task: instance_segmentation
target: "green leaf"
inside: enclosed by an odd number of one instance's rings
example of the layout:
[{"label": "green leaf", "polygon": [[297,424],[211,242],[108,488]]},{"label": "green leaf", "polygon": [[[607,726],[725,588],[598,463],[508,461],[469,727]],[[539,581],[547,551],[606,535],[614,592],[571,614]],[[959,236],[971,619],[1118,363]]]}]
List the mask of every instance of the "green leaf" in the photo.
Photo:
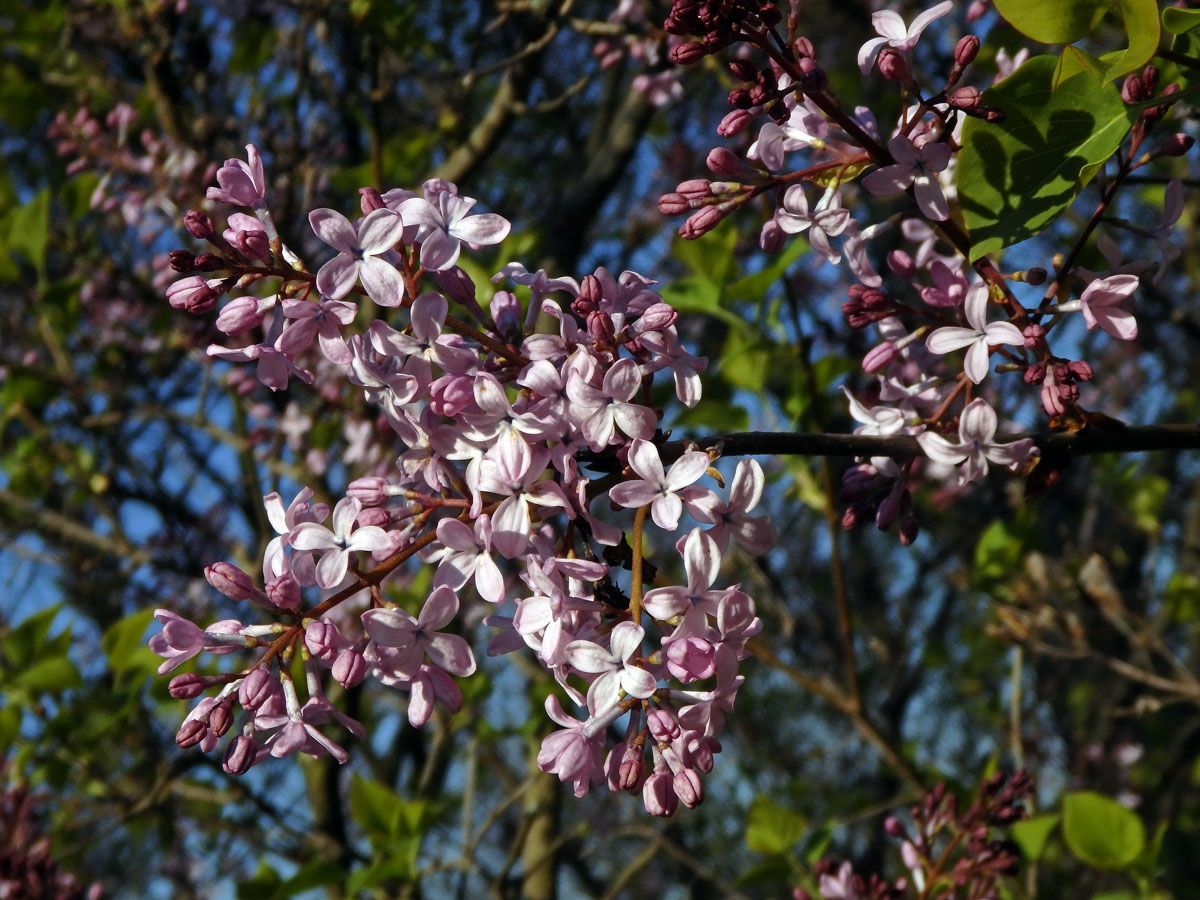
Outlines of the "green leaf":
[{"label": "green leaf", "polygon": [[767,855],[786,854],[801,838],[809,827],[806,819],[799,813],[776,804],[764,795],[757,795],[748,812],[746,835],[747,846],[753,851]]},{"label": "green leaf", "polygon": [[1120,0],[1120,6],[1124,22],[1124,29],[1129,39],[1129,46],[1117,60],[1110,65],[1105,78],[1106,83],[1142,68],[1156,53],[1160,37],[1158,6],[1156,0]]},{"label": "green leaf", "polygon": [[726,288],[725,297],[729,301],[743,300],[759,302],[765,297],[769,289],[783,276],[787,269],[809,249],[807,241],[800,237],[793,237],[782,251],[760,270],[735,281]]},{"label": "green leaf", "polygon": [[153,663],[157,658],[145,644],[145,634],[153,618],[153,610],[149,608],[132,613],[114,622],[103,634],[101,644],[108,659],[110,670],[118,673],[134,669],[143,669],[148,662]]},{"label": "green leaf", "polygon": [[1067,209],[1088,179],[1116,150],[1134,119],[1114,85],[1103,85],[1087,71],[1081,72],[1052,87],[1060,59],[1046,55],[1032,58],[1008,78],[981,95],[985,104],[1005,111],[1007,118],[999,124],[971,118],[964,125],[958,168],[958,193],[972,241],[971,260],[1024,240],[1042,231]]},{"label": "green leaf", "polygon": [[1105,0],[1023,0],[994,0],[994,5],[998,13],[1019,31],[1034,40],[1048,44],[1069,44],[1089,34],[1099,23],[1107,9]]},{"label": "green leaf", "polygon": [[694,313],[713,316],[735,327],[745,327],[745,321],[720,305],[720,286],[710,278],[703,276],[689,276],[677,280],[665,286],[661,292],[663,299],[681,312]]},{"label": "green leaf", "polygon": [[283,882],[271,893],[267,895],[271,900],[287,900],[311,889],[342,883],[344,872],[343,866],[331,860],[315,860],[304,865],[294,874]]},{"label": "green leaf", "polygon": [[64,655],[40,660],[32,665],[17,672],[11,683],[15,687],[22,688],[32,693],[57,692],[80,686],[82,679],[75,665]]},{"label": "green leaf", "polygon": [[1067,793],[1063,802],[1063,834],[1068,846],[1076,857],[1088,864],[1099,868],[1118,869],[1126,867],[1140,855],[1146,843],[1144,826],[1136,814],[1109,797],[1090,791]]},{"label": "green leaf", "polygon": [[730,329],[720,360],[719,367],[719,375],[735,387],[755,392],[760,392],[772,370],[773,346],[769,341],[751,339],[744,329]]},{"label": "green leaf", "polygon": [[1186,33],[1200,26],[1200,10],[1194,9],[1182,9],[1174,7],[1168,7],[1162,10],[1162,27],[1168,32],[1175,35]]},{"label": "green leaf", "polygon": [[32,200],[17,210],[11,221],[7,245],[10,252],[15,251],[21,254],[41,272],[44,268],[45,252],[48,241],[50,190],[46,188],[37,193]]},{"label": "green leaf", "polygon": [[28,667],[39,657],[53,623],[61,608],[60,604],[47,608],[31,615],[6,634],[0,637],[0,656],[9,672],[15,672]]},{"label": "green leaf", "polygon": [[1024,857],[1031,862],[1037,861],[1040,857],[1049,836],[1060,820],[1060,816],[1056,814],[1046,814],[1015,823],[1011,829],[1012,838],[1018,844]]}]

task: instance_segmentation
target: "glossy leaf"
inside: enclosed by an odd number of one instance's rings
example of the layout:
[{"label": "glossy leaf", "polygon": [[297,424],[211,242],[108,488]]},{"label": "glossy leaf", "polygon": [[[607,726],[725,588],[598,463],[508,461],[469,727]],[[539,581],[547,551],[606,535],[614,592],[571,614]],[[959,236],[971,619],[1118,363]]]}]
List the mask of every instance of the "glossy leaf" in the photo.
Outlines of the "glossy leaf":
[{"label": "glossy leaf", "polygon": [[1200,10],[1194,9],[1184,9],[1173,7],[1168,7],[1162,11],[1162,26],[1168,32],[1175,35],[1186,33],[1200,26]]},{"label": "glossy leaf", "polygon": [[1158,8],[1157,0],[1119,0],[1129,46],[1110,66],[1106,75],[1106,81],[1110,81],[1139,70],[1154,56],[1158,46],[1160,35]]},{"label": "glossy leaf", "polygon": [[958,191],[972,243],[971,260],[1039,234],[1065,211],[1097,168],[1114,153],[1133,121],[1115,85],[1103,85],[1086,70],[1067,79],[1053,89],[1053,80],[1060,63],[1056,56],[1035,56],[1008,78],[983,94],[983,103],[1003,110],[1007,117],[999,124],[970,118],[964,126],[958,169]]},{"label": "glossy leaf", "polygon": [[1049,44],[1063,44],[1072,43],[1090,33],[1099,23],[1107,9],[1107,4],[1102,0],[1056,0],[1050,3],[1043,0],[994,0],[994,5],[998,13],[1021,33],[1039,42]]},{"label": "glossy leaf", "polygon": [[752,805],[748,814],[746,834],[747,844],[751,850],[768,855],[775,855],[787,853],[800,839],[808,827],[806,819],[799,813],[779,805],[763,795],[758,795]]},{"label": "glossy leaf", "polygon": [[1060,821],[1060,816],[1056,814],[1047,814],[1034,817],[1014,824],[1011,831],[1013,840],[1018,844],[1024,857],[1030,861],[1037,861],[1041,856],[1049,836]]}]

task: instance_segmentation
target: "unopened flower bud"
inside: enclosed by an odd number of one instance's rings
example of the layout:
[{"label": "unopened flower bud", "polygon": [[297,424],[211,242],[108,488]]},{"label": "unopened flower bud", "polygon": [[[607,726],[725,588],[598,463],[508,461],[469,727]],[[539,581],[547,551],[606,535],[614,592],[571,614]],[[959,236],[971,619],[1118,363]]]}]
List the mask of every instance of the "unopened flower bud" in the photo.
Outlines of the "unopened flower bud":
[{"label": "unopened flower bud", "polygon": [[878,530],[883,531],[889,530],[901,513],[901,506],[899,492],[893,489],[880,502],[876,512],[875,523]]},{"label": "unopened flower bud", "polygon": [[387,528],[391,523],[391,517],[388,510],[378,507],[371,507],[361,510],[355,520],[356,527],[377,526],[375,527]]},{"label": "unopened flower bud", "polygon": [[230,709],[228,703],[223,703],[214,707],[209,719],[209,726],[213,734],[219,737],[224,736],[229,730],[233,721],[233,717]]},{"label": "unopened flower bud", "polygon": [[704,800],[704,790],[699,775],[694,769],[684,768],[675,774],[672,784],[673,789],[680,802],[689,809],[697,806]]},{"label": "unopened flower bud", "polygon": [[797,58],[811,58],[815,56],[815,50],[811,40],[806,37],[801,36],[796,39],[794,45]]},{"label": "unopened flower bud", "polygon": [[965,67],[971,64],[976,57],[980,48],[980,41],[978,37],[972,34],[968,34],[961,38],[956,45],[953,53],[955,65],[959,67]]},{"label": "unopened flower bud", "polygon": [[264,231],[255,229],[237,232],[231,243],[242,255],[249,259],[257,259],[263,261],[269,261],[271,257],[270,241]]},{"label": "unopened flower bud", "polygon": [[678,230],[679,235],[685,239],[691,240],[699,237],[716,227],[724,217],[726,212],[722,205],[709,205],[692,214]]},{"label": "unopened flower bud", "polygon": [[188,251],[178,249],[170,251],[169,256],[170,265],[176,271],[183,273],[188,273],[194,271],[195,267],[196,256]]},{"label": "unopened flower bud", "polygon": [[254,594],[255,590],[252,578],[238,567],[228,562],[218,562],[205,568],[204,573],[206,579],[211,586],[229,598],[240,601],[248,599]]},{"label": "unopened flower bud", "polygon": [[378,209],[386,208],[386,204],[382,198],[378,190],[373,187],[364,187],[359,189],[360,199],[360,208],[364,216]]},{"label": "unopened flower bud", "polygon": [[1154,65],[1146,65],[1139,76],[1146,96],[1153,96],[1157,88],[1160,74],[1160,70]]},{"label": "unopened flower bud", "polygon": [[305,630],[305,645],[313,656],[327,663],[332,664],[347,642],[332,623],[324,621],[310,623]]},{"label": "unopened flower bud", "polygon": [[844,513],[842,518],[841,525],[844,530],[851,530],[857,527],[860,521],[860,512],[857,508],[852,506],[847,508]]},{"label": "unopened flower bud", "polygon": [[904,838],[906,835],[906,831],[902,823],[895,816],[888,816],[884,822],[884,829],[887,834],[895,838]]},{"label": "unopened flower bud", "polygon": [[758,70],[756,66],[748,60],[742,59],[735,59],[729,62],[728,67],[731,73],[736,78],[744,82],[753,82],[757,79]]},{"label": "unopened flower bud", "polygon": [[1071,374],[1077,381],[1087,382],[1091,381],[1094,376],[1094,370],[1092,366],[1085,361],[1081,360],[1070,361],[1068,367]]},{"label": "unopened flower bud", "polygon": [[230,741],[224,754],[222,766],[226,773],[236,776],[244,774],[253,766],[256,760],[258,748],[253,738],[248,735],[242,734]]},{"label": "unopened flower bud", "polygon": [[990,0],[974,0],[967,9],[966,19],[968,23],[973,23],[983,17],[987,12],[990,6]]},{"label": "unopened flower bud", "polygon": [[209,312],[216,304],[220,294],[209,285],[207,280],[200,276],[190,276],[173,283],[167,287],[166,294],[168,301],[173,308],[199,315]]},{"label": "unopened flower bud", "polygon": [[189,234],[196,238],[206,240],[214,235],[215,229],[212,219],[207,215],[197,210],[189,210],[184,217],[184,225]]},{"label": "unopened flower bud", "polygon": [[755,114],[745,109],[733,109],[724,116],[716,129],[719,136],[727,138],[734,136],[747,128],[752,122]]},{"label": "unopened flower bud", "polygon": [[195,256],[194,265],[195,271],[210,272],[228,268],[228,261],[216,254],[210,253],[206,253]]},{"label": "unopened flower bud", "polygon": [[884,341],[870,350],[863,359],[862,366],[863,370],[868,373],[874,373],[886,367],[895,359],[898,351],[893,341]]},{"label": "unopened flower bud", "polygon": [[668,216],[679,215],[691,209],[691,205],[687,198],[677,192],[661,195],[658,201],[657,206],[659,212],[664,215]]},{"label": "unopened flower bud", "polygon": [[476,294],[475,284],[467,273],[459,266],[453,266],[447,269],[436,272],[436,277],[440,290],[452,300],[464,305],[475,304]]},{"label": "unopened flower bud", "polygon": [[1022,334],[1024,338],[1024,346],[1031,349],[1036,347],[1043,341],[1045,332],[1043,328],[1037,324],[1030,324],[1023,329]]},{"label": "unopened flower bud", "polygon": [[898,531],[898,535],[901,545],[906,546],[911,546],[915,541],[919,534],[919,523],[914,515],[910,514],[901,519],[900,525]]},{"label": "unopened flower bud", "polygon": [[602,284],[598,277],[593,274],[589,274],[582,279],[580,290],[577,301],[582,304],[586,304],[586,308],[576,311],[584,317],[598,306],[603,299],[603,289]]},{"label": "unopened flower bud", "polygon": [[205,722],[194,719],[182,724],[175,737],[176,745],[182,749],[189,749],[199,744],[208,734],[208,726]]},{"label": "unopened flower bud", "polygon": [[301,603],[301,594],[300,587],[295,578],[288,572],[269,581],[265,586],[265,592],[269,600],[276,606],[283,609],[297,609]]},{"label": "unopened flower bud", "polygon": [[1122,84],[1121,93],[1122,99],[1127,103],[1136,103],[1142,100],[1147,99],[1149,95],[1146,92],[1140,76],[1135,74],[1128,76]]},{"label": "unopened flower bud", "polygon": [[914,277],[916,270],[915,262],[911,255],[902,250],[897,249],[889,252],[887,259],[888,266],[891,270],[902,278],[906,279],[910,279]]},{"label": "unopened flower bud", "polygon": [[782,249],[787,240],[787,235],[779,226],[775,219],[771,218],[764,223],[760,231],[759,242],[760,249],[767,253],[777,253]]},{"label": "unopened flower bud", "polygon": [[1164,139],[1158,147],[1157,154],[1161,156],[1176,157],[1186,154],[1196,142],[1192,136],[1182,133],[1175,133]]},{"label": "unopened flower bud", "polygon": [[648,778],[643,786],[643,801],[646,811],[650,814],[657,817],[670,817],[675,813],[678,807],[678,799],[673,788],[671,775],[665,772],[656,772]]},{"label": "unopened flower bud", "polygon": [[358,499],[364,507],[378,506],[385,502],[388,496],[386,489],[389,483],[385,478],[378,476],[367,476],[352,481],[347,488],[346,496]]},{"label": "unopened flower bud", "polygon": [[678,320],[678,311],[668,303],[660,302],[653,304],[643,312],[637,323],[637,329],[639,333],[649,331],[659,331],[670,327]]},{"label": "unopened flower bud", "polygon": [[652,736],[661,743],[668,743],[678,737],[681,732],[681,728],[675,717],[665,710],[661,709],[653,709],[647,715],[647,726]]},{"label": "unopened flower bud", "polygon": [[745,164],[736,154],[724,147],[718,147],[711,150],[706,158],[706,166],[715,174],[724,178],[735,178],[744,172]]},{"label": "unopened flower bud", "polygon": [[1047,270],[1042,267],[1033,267],[1025,271],[1023,279],[1025,283],[1035,286],[1043,284],[1047,277]]},{"label": "unopened flower bud", "polygon": [[597,344],[607,344],[612,342],[616,334],[613,320],[609,314],[599,310],[595,310],[587,316],[587,328],[589,334]]},{"label": "unopened flower bud", "polygon": [[365,676],[367,668],[365,659],[360,651],[352,647],[348,647],[340,652],[334,662],[332,669],[333,676],[344,688],[351,688],[359,684]]},{"label": "unopened flower bud", "polygon": [[709,53],[709,49],[702,43],[698,41],[690,41],[673,47],[670,53],[671,60],[680,65],[688,65],[696,63]]},{"label": "unopened flower bud", "polygon": [[1040,384],[1044,381],[1046,372],[1044,365],[1039,363],[1028,366],[1023,375],[1024,382],[1028,384]]},{"label": "unopened flower bud", "polygon": [[909,78],[909,71],[907,63],[902,54],[893,48],[887,47],[881,51],[878,57],[878,69],[885,79],[895,82],[903,82]]},{"label": "unopened flower bud", "polygon": [[465,375],[444,375],[435,380],[430,386],[429,407],[439,415],[455,418],[463,411],[474,404],[473,378]]},{"label": "unopened flower bud", "polygon": [[251,296],[243,296],[234,299],[223,308],[216,319],[215,325],[222,333],[232,336],[240,335],[261,324],[265,316],[265,310],[261,309],[258,298]]},{"label": "unopened flower bud", "polygon": [[868,287],[859,295],[859,299],[866,309],[877,310],[886,307],[890,302],[888,295],[881,289]]},{"label": "unopened flower bud", "polygon": [[273,696],[279,689],[278,683],[265,668],[259,667],[252,670],[242,681],[238,688],[238,702],[244,709],[252,711],[257,710]]},{"label": "unopened flower bud", "polygon": [[728,102],[731,107],[738,109],[748,109],[754,105],[749,92],[743,88],[735,88],[728,94]]},{"label": "unopened flower bud", "polygon": [[825,89],[828,84],[828,78],[825,70],[812,59],[807,57],[799,60],[798,67],[802,73],[799,82],[801,89],[807,93],[814,93]]},{"label": "unopened flower bud", "polygon": [[490,302],[489,310],[500,334],[505,336],[515,334],[519,331],[521,322],[521,311],[519,299],[512,293],[507,291],[497,291]]},{"label": "unopened flower bud", "polygon": [[679,184],[676,189],[678,193],[689,199],[701,199],[712,195],[714,189],[713,184],[709,179],[699,178],[688,180]]},{"label": "unopened flower bud", "polygon": [[1006,118],[1006,113],[1002,110],[995,108],[988,108],[982,111],[982,118],[986,121],[994,124],[1003,122]]},{"label": "unopened flower bud", "polygon": [[194,699],[202,694],[206,686],[204,678],[196,673],[185,673],[173,677],[169,683],[168,688],[170,694],[174,699],[185,700]]},{"label": "unopened flower bud", "polygon": [[969,86],[964,86],[954,91],[948,98],[950,105],[965,112],[974,112],[980,107],[980,92],[977,87]]}]

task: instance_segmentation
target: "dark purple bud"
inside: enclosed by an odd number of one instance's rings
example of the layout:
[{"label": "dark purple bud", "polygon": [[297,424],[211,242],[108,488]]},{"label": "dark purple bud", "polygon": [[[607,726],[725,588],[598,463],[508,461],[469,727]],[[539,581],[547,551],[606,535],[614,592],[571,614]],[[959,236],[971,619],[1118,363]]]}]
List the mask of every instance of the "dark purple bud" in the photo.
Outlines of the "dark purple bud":
[{"label": "dark purple bud", "polygon": [[593,273],[582,278],[580,292],[576,301],[587,306],[585,310],[577,310],[581,315],[585,315],[598,307],[603,298],[603,289],[601,281]]},{"label": "dark purple bud", "polygon": [[775,219],[771,218],[766,221],[760,230],[759,245],[762,250],[767,253],[778,253],[786,243],[787,235],[779,226]]},{"label": "dark purple bud", "polygon": [[475,285],[473,281],[461,267],[455,266],[448,269],[437,272],[437,280],[440,288],[449,298],[461,304],[469,305],[475,302],[476,296]]},{"label": "dark purple bud", "polygon": [[619,790],[632,791],[636,790],[640,787],[644,771],[644,749],[636,744],[628,744],[624,750],[618,769],[617,786]]},{"label": "dark purple bud", "polygon": [[1183,133],[1176,133],[1164,138],[1157,151],[1160,156],[1175,157],[1181,156],[1187,153],[1195,143],[1195,139],[1191,136]]},{"label": "dark purple bud", "polygon": [[188,273],[195,270],[196,255],[184,250],[172,250],[169,254],[169,259],[171,267],[176,271],[183,273]]},{"label": "dark purple bud", "polygon": [[276,606],[283,609],[297,609],[301,603],[301,592],[299,584],[290,573],[286,573],[273,579],[266,584],[265,591],[270,601]]},{"label": "dark purple bud", "polygon": [[895,82],[903,82],[909,78],[909,71],[907,63],[902,54],[893,48],[888,47],[882,50],[878,57],[878,69],[885,79]]},{"label": "dark purple bud", "polygon": [[749,109],[753,104],[749,91],[743,88],[736,88],[728,94],[728,102],[730,106],[739,109]]},{"label": "dark purple bud", "polygon": [[202,694],[206,686],[205,678],[195,673],[185,673],[173,677],[169,683],[168,689],[170,694],[174,699],[185,700],[194,699]]},{"label": "dark purple bud", "polygon": [[254,764],[257,758],[258,746],[250,735],[241,734],[230,741],[226,749],[223,760],[223,768],[228,774],[238,776],[246,773]]},{"label": "dark purple bud", "polygon": [[954,57],[955,65],[961,67],[965,67],[971,64],[975,59],[980,48],[980,41],[978,37],[969,34],[961,38],[956,45],[954,52]]},{"label": "dark purple bud", "polygon": [[980,93],[977,88],[970,86],[964,86],[954,91],[948,98],[950,105],[965,112],[974,112],[980,107]]},{"label": "dark purple bud", "polygon": [[802,73],[799,82],[801,89],[808,93],[814,93],[825,89],[828,84],[828,78],[826,72],[812,58],[804,58],[798,61],[798,67]]},{"label": "dark purple bud", "polygon": [[1124,80],[1121,90],[1122,99],[1127,103],[1136,103],[1147,98],[1149,96],[1146,92],[1140,77],[1137,75],[1130,75]]},{"label": "dark purple bud", "polygon": [[1141,73],[1140,78],[1144,92],[1147,97],[1153,96],[1157,88],[1160,72],[1156,66],[1152,65],[1147,65]]},{"label": "dark purple bud", "polygon": [[712,172],[722,178],[735,178],[744,172],[745,165],[741,158],[731,151],[723,147],[712,149],[706,158],[706,165]]},{"label": "dark purple bud", "polygon": [[688,65],[696,63],[710,52],[709,48],[699,41],[690,41],[673,47],[670,54],[672,61],[680,65]]},{"label": "dark purple bud", "polygon": [[614,324],[611,315],[596,309],[587,316],[587,328],[590,335],[597,344],[607,344],[612,342],[616,334]]},{"label": "dark purple bud", "polygon": [[889,305],[890,301],[888,295],[882,290],[878,288],[867,288],[860,294],[859,299],[866,309],[875,310],[881,309]]},{"label": "dark purple bud", "polygon": [[208,733],[208,726],[206,722],[193,719],[189,721],[185,721],[177,733],[175,739],[177,745],[182,749],[188,749],[199,744]]},{"label": "dark purple bud", "polygon": [[[200,271],[209,272],[227,268],[228,266],[227,260],[216,254],[208,253],[195,256],[194,266],[196,270]],[[268,253],[267,258],[269,258],[269,246]]]},{"label": "dark purple bud", "polygon": [[255,591],[252,578],[238,567],[228,562],[219,562],[207,567],[204,571],[205,577],[209,584],[224,595],[232,599],[241,601],[250,598]]},{"label": "dark purple bud", "polygon": [[213,236],[215,229],[212,219],[207,215],[197,210],[189,210],[184,217],[184,225],[186,229],[193,237],[205,240]]},{"label": "dark purple bud", "polygon": [[351,688],[359,684],[365,676],[367,669],[365,659],[360,651],[350,646],[339,653],[333,665],[332,670],[333,677],[345,688]]},{"label": "dark purple bud", "polygon": [[858,509],[852,506],[847,508],[843,515],[841,524],[844,530],[850,530],[856,527],[860,521],[860,514]]},{"label": "dark purple bud", "polygon": [[711,230],[724,218],[726,211],[721,205],[710,205],[699,210],[687,219],[677,232],[685,239],[694,239],[699,237]]},{"label": "dark purple bud", "polygon": [[704,790],[699,775],[694,769],[684,768],[675,774],[672,785],[674,791],[680,802],[689,809],[697,806],[704,800]]},{"label": "dark purple bud", "polygon": [[734,77],[744,82],[754,82],[758,74],[758,69],[752,62],[742,59],[736,59],[729,62],[728,66],[729,70]]},{"label": "dark purple bud", "polygon": [[243,679],[238,689],[238,702],[245,709],[252,711],[257,710],[273,696],[279,689],[278,683],[265,668],[255,668]]},{"label": "dark purple bud", "polygon": [[1094,370],[1092,366],[1085,361],[1081,360],[1069,362],[1068,367],[1072,375],[1077,381],[1087,382],[1091,381],[1094,376]]},{"label": "dark purple bud", "polygon": [[906,831],[902,823],[896,817],[890,816],[884,821],[884,829],[886,833],[893,837],[902,839],[906,837]]},{"label": "dark purple bud", "polygon": [[250,259],[257,259],[265,261],[270,260],[271,254],[270,242],[265,232],[260,230],[249,230],[236,233],[232,245],[244,256]]},{"label": "dark purple bud", "polygon": [[910,514],[901,519],[898,535],[900,542],[903,546],[911,546],[915,541],[919,534],[919,523],[914,515]]},{"label": "dark purple bud", "polygon": [[364,187],[359,189],[360,197],[360,207],[364,216],[378,209],[386,208],[386,204],[383,200],[378,190],[372,187]]},{"label": "dark purple bud", "polygon": [[754,119],[753,113],[743,109],[734,109],[725,115],[717,127],[718,135],[726,138],[734,136],[747,128]]},{"label": "dark purple bud", "polygon": [[897,491],[892,490],[880,502],[876,512],[875,523],[878,530],[883,531],[889,530],[899,516],[901,511],[900,498]]},{"label": "dark purple bud", "polygon": [[1031,349],[1039,345],[1044,338],[1045,331],[1039,324],[1031,324],[1023,328],[1024,346]]},{"label": "dark purple bud", "polygon": [[1025,283],[1036,286],[1044,283],[1047,277],[1047,270],[1042,267],[1033,267],[1025,271],[1023,279]]},{"label": "dark purple bud", "polygon": [[747,103],[745,108],[747,108],[763,105],[768,96],[768,88],[762,85],[756,85],[751,88],[747,94]]}]

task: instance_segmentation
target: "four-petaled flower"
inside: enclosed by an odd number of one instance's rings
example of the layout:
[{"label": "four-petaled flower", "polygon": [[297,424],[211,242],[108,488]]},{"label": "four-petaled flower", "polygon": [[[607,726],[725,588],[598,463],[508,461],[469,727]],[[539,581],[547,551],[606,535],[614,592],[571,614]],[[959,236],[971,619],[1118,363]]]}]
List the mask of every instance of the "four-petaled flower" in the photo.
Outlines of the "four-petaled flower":
[{"label": "four-petaled flower", "polygon": [[916,437],[926,456],[935,462],[950,466],[961,466],[958,477],[959,486],[984,478],[988,461],[1017,470],[1039,452],[1032,440],[1027,438],[1003,444],[994,441],[998,420],[995,411],[980,397],[966,405],[960,416],[959,429],[960,443],[954,444],[934,432],[924,432]]},{"label": "four-petaled flower", "polygon": [[622,482],[609,490],[609,497],[618,505],[630,508],[651,504],[651,517],[658,526],[669,531],[676,530],[683,502],[677,494],[680,489],[692,484],[704,474],[710,464],[707,454],[700,451],[685,452],[665,473],[656,446],[648,441],[636,439],[631,444],[628,453],[629,466],[642,479]]},{"label": "four-petaled flower", "polygon": [[1131,274],[1118,274],[1091,281],[1078,300],[1088,329],[1093,330],[1098,327],[1115,338],[1122,340],[1134,340],[1137,336],[1137,324],[1133,314],[1126,307],[1126,301],[1140,283],[1138,277]]},{"label": "four-petaled flower", "polygon": [[936,221],[943,221],[949,218],[949,208],[943,191],[935,174],[947,168],[952,157],[949,144],[930,142],[918,147],[908,138],[898,134],[888,142],[888,149],[895,163],[872,172],[862,179],[863,186],[874,195],[886,196],[906,191],[911,185],[918,207],[925,216]]},{"label": "four-petaled flower", "polygon": [[951,326],[939,328],[931,333],[926,343],[929,350],[937,354],[944,354],[966,347],[967,351],[964,363],[964,372],[972,382],[978,384],[987,375],[989,367],[989,346],[1003,344],[1023,346],[1025,337],[1016,326],[1009,322],[986,323],[989,286],[981,281],[973,285],[967,292],[964,302],[964,309],[969,328]]},{"label": "four-petaled flower", "polygon": [[333,531],[315,522],[300,522],[290,534],[290,545],[297,550],[325,551],[316,566],[316,576],[318,585],[326,589],[336,588],[343,581],[348,570],[350,553],[361,550],[374,551],[388,547],[390,542],[387,534],[382,528],[372,525],[355,528],[355,520],[362,508],[360,501],[352,497],[346,497],[339,501],[334,509],[332,519]]},{"label": "four-petaled flower", "polygon": [[321,295],[337,300],[349,293],[360,278],[367,293],[376,304],[388,307],[399,307],[404,295],[403,278],[394,266],[380,257],[393,248],[402,236],[405,224],[400,215],[387,208],[375,210],[355,224],[335,210],[320,207],[309,214],[310,225],[320,239],[340,252],[317,272],[316,286]]},{"label": "four-petaled flower", "polygon": [[860,48],[857,61],[861,71],[865,75],[869,74],[879,53],[885,45],[905,53],[912,49],[925,29],[935,20],[949,13],[953,7],[953,0],[944,1],[922,12],[915,18],[910,26],[906,26],[900,15],[890,10],[882,10],[872,13],[872,23],[879,37],[869,40]]},{"label": "four-petaled flower", "polygon": [[647,699],[657,690],[657,680],[652,673],[631,661],[640,651],[644,630],[636,623],[625,621],[614,626],[609,636],[609,650],[592,641],[582,640],[573,641],[566,645],[564,653],[567,662],[580,672],[598,675],[589,688],[589,706],[602,712],[619,703],[622,691],[632,697]]},{"label": "four-petaled flower", "polygon": [[472,245],[492,245],[501,242],[509,233],[510,223],[497,214],[466,215],[476,202],[474,198],[460,196],[448,189],[435,193],[432,201],[420,198],[411,198],[400,205],[399,210],[406,223],[422,226],[419,238],[421,245],[420,263],[426,270],[439,271],[451,268],[457,261],[462,241]]}]

